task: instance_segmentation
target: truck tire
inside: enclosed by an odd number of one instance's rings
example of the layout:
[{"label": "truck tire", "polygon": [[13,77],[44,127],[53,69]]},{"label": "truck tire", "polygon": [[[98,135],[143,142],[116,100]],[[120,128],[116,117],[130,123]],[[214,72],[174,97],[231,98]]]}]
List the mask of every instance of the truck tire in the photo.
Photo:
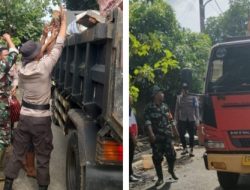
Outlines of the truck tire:
[{"label": "truck tire", "polygon": [[222,188],[226,190],[231,189],[235,189],[233,188],[237,185],[238,179],[240,174],[239,173],[235,173],[227,172],[217,171],[218,180]]},{"label": "truck tire", "polygon": [[84,190],[84,180],[83,180],[85,177],[83,168],[81,168],[80,163],[79,153],[78,142],[77,132],[76,131],[72,131],[74,132],[71,132],[68,142],[66,162],[66,182],[67,190]]}]

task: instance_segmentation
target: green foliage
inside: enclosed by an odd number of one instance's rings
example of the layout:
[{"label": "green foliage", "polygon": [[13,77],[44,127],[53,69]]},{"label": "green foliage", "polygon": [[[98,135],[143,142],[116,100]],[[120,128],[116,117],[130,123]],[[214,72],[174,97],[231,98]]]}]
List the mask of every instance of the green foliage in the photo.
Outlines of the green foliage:
[{"label": "green foliage", "polygon": [[41,34],[44,21],[42,19],[47,14],[49,14],[50,8],[49,9],[50,0],[42,0],[44,1],[36,0],[22,0],[24,1],[16,0],[2,0],[0,3],[0,35],[6,32],[11,34],[14,38],[15,45],[25,41],[29,39],[37,40]]},{"label": "green foliage", "polygon": [[130,84],[129,82],[130,86],[129,84],[129,90],[130,94],[132,97],[134,102],[136,102],[139,96],[139,88],[134,85],[131,80],[132,78],[132,77],[130,74],[129,76]]},{"label": "green foliage", "polygon": [[155,70],[159,69],[164,73],[162,74],[167,74],[169,70],[169,68],[175,68],[177,67],[177,63],[178,63],[176,60],[172,59],[173,57],[172,51],[171,53],[169,50],[165,50],[165,57],[163,57],[158,61],[154,64],[154,69],[157,69]]},{"label": "green foliage", "polygon": [[[137,60],[140,62],[135,64],[134,63],[134,67],[130,67],[131,71],[130,80],[131,87],[130,89],[130,93],[135,101],[136,101],[139,94],[139,88],[147,88],[154,84],[155,80],[158,84],[164,77],[168,72],[171,69],[177,68],[178,63],[175,59],[171,51],[162,48],[162,46],[158,40],[147,40],[150,38],[155,38],[155,35],[149,34],[148,39],[143,43],[136,39],[135,35],[130,34],[130,56],[131,60]],[[150,63],[145,63],[141,64],[140,60],[146,59],[150,60],[153,54],[154,56],[155,62]],[[146,43],[152,44],[150,45]]]},{"label": "green foliage", "polygon": [[90,9],[97,10],[99,9],[97,2],[97,0],[66,0],[66,3],[67,9],[72,10],[86,10]]},{"label": "green foliage", "polygon": [[[183,68],[191,68],[193,71],[193,79],[192,92],[201,92],[204,83],[203,79],[205,74],[206,63],[211,45],[211,41],[208,35],[195,33],[180,28],[172,8],[163,0],[146,1],[142,0],[134,0],[130,2],[130,58],[130,87],[135,87],[138,89],[135,93],[139,93],[139,100],[138,104],[144,105],[148,100],[150,91],[150,87],[155,84],[167,90],[168,98],[174,100],[180,88],[180,70]],[[134,88],[130,88],[130,94],[132,89]]]},{"label": "green foliage", "polygon": [[176,46],[175,52],[177,59],[178,60],[180,64],[180,68],[188,68],[192,70],[193,72],[192,89],[190,89],[194,92],[202,92],[204,80],[203,81],[205,74],[206,69],[206,65],[208,58],[211,45],[211,41],[208,35],[200,33],[195,33],[188,30],[184,30],[182,34],[182,39],[181,43]]},{"label": "green foliage", "polygon": [[212,39],[213,44],[217,43],[218,42],[222,42],[225,38],[235,36],[245,36],[247,31],[247,25],[250,14],[250,0],[231,0],[229,9],[222,14],[218,17],[212,17],[207,19],[206,26],[206,32]]},{"label": "green foliage", "polygon": [[138,0],[130,1],[130,19],[129,17],[130,25],[130,72],[132,79],[132,84],[141,90],[147,90],[155,83],[161,86],[166,77],[167,73],[175,68],[177,68],[178,62],[172,52],[172,49],[174,49],[174,45],[180,38],[181,34],[179,30],[179,26],[177,22],[173,11],[171,7],[166,3],[162,0],[148,1]]},{"label": "green foliage", "polygon": [[150,1],[139,0],[135,1],[130,1],[129,19],[130,27],[130,32],[136,36],[140,40],[154,41],[157,40],[161,43],[154,43],[154,45],[161,44],[162,48],[167,48],[171,50],[174,46],[175,42],[179,40],[180,36],[179,26],[176,20],[172,7],[167,4],[164,0],[155,0],[152,2]]},{"label": "green foliage", "polygon": [[148,54],[150,47],[150,46],[146,44],[142,44],[138,41],[134,35],[130,33],[129,38],[130,36],[130,51],[131,49],[130,54],[130,56],[136,55],[140,56],[144,56],[148,55]]}]

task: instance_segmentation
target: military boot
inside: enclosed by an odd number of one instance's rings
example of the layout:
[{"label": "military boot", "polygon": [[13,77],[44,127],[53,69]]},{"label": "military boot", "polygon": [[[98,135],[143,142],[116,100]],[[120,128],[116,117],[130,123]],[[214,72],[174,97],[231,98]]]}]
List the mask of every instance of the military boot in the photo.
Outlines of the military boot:
[{"label": "military boot", "polygon": [[158,179],[159,180],[163,180],[163,174],[162,169],[161,162],[158,162],[153,159],[153,161],[155,168]]},{"label": "military boot", "polygon": [[178,177],[175,175],[174,170],[174,165],[175,161],[173,160],[168,160],[168,171],[170,175],[171,173],[172,178],[176,180],[178,180]]},{"label": "military boot", "polygon": [[48,188],[48,186],[45,186],[39,185],[39,190],[47,190]]},{"label": "military boot", "polygon": [[12,190],[13,179],[7,178],[6,177],[3,190]]}]

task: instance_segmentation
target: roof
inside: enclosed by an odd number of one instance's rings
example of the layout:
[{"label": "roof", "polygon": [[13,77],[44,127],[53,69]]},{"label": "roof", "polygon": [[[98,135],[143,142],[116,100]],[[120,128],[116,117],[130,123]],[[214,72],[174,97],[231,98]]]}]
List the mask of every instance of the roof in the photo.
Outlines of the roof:
[{"label": "roof", "polygon": [[225,42],[215,44],[212,48],[214,48],[222,46],[226,46],[239,45],[250,44],[250,36],[247,36],[243,37],[235,37],[227,39]]}]

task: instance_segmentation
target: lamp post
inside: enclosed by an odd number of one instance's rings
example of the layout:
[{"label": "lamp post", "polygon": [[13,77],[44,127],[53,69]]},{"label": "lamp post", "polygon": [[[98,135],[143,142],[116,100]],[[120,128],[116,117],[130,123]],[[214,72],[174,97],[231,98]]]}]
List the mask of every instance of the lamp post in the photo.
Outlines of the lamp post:
[{"label": "lamp post", "polygon": [[200,15],[200,31],[203,32],[205,31],[205,7],[208,3],[212,1],[213,0],[208,0],[204,3],[203,4],[203,0],[199,0]]}]

